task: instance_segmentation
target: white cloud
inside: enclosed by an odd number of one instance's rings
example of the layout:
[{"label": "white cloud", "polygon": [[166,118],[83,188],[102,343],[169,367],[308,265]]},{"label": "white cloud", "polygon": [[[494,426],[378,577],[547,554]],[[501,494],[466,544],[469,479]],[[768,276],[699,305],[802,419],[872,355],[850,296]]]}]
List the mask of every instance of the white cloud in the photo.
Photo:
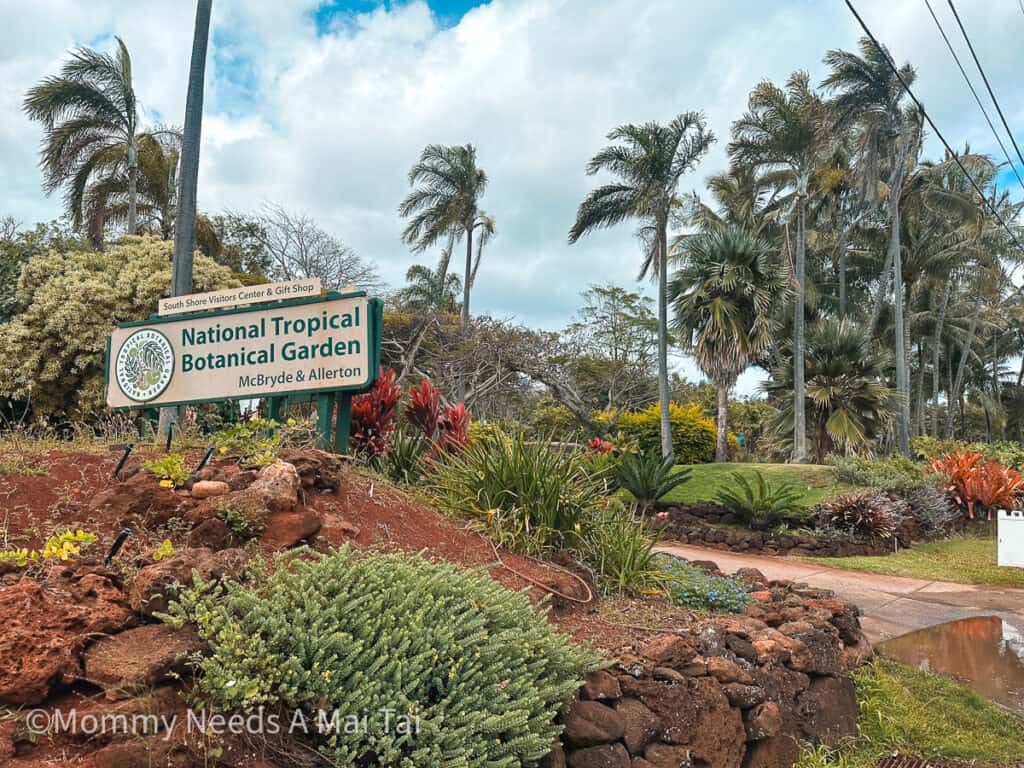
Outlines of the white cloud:
[{"label": "white cloud", "polygon": [[[584,165],[616,123],[666,119],[683,110],[702,109],[721,140],[688,184],[698,188],[706,176],[723,168],[729,125],[743,110],[749,89],[761,78],[781,79],[801,67],[820,78],[825,49],[855,47],[860,31],[842,3],[669,0],[498,0],[469,12],[455,27],[443,28],[422,1],[338,20],[321,36],[312,19],[315,1],[216,0],[202,154],[200,205],[207,209],[252,209],[268,198],[314,215],[362,254],[378,261],[387,280],[397,284],[414,258],[400,240],[401,223],[395,209],[407,190],[405,174],[426,142],[474,143],[491,182],[483,205],[497,220],[499,231],[480,271],[474,309],[549,327],[561,326],[577,306],[579,290],[593,282],[633,283],[640,257],[629,227],[592,235],[572,247],[565,241],[578,202],[595,181],[584,175]],[[157,2],[39,0],[31,4],[0,0],[5,24],[0,33],[0,178],[4,179],[0,210],[28,221],[57,215],[60,201],[41,196],[35,152],[40,132],[19,113],[22,95],[41,75],[55,71],[67,47],[81,43],[101,44],[120,33],[132,50],[136,85],[150,116],[181,122],[193,21],[190,3],[172,0]],[[857,6],[880,39],[919,68],[918,92],[950,141],[990,152],[996,147],[922,3],[863,0]],[[964,2],[959,7],[1012,125],[1024,126],[1024,107],[1015,96],[1023,15],[1015,3]],[[959,35],[944,3],[935,5],[955,43]]]}]

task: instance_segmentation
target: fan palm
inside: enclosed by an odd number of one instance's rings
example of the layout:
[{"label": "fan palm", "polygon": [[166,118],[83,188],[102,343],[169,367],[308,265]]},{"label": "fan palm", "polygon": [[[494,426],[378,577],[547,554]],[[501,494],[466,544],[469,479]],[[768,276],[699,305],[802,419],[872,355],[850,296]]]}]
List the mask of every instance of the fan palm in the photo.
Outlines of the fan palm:
[{"label": "fan palm", "polygon": [[716,461],[728,461],[727,426],[728,394],[740,374],[768,348],[771,342],[771,311],[773,302],[784,287],[782,271],[770,258],[768,243],[741,227],[727,225],[681,240],[679,253],[685,265],[674,274],[669,287],[669,293],[674,311],[674,324],[684,342],[693,352],[697,364],[718,389]]},{"label": "fan palm", "polygon": [[91,182],[120,174],[125,176],[127,189],[125,218],[129,234],[134,232],[136,224],[136,183],[139,141],[145,134],[139,132],[136,98],[133,87],[130,55],[123,41],[116,37],[116,51],[112,56],[85,47],[75,50],[58,75],[46,78],[28,91],[23,106],[25,113],[45,127],[40,163],[44,174],[44,190],[49,194],[65,186],[65,205],[68,216],[76,229],[82,225],[87,190]]},{"label": "fan palm", "polygon": [[733,139],[729,145],[729,153],[734,163],[755,167],[787,170],[791,175],[790,183],[795,193],[794,204],[797,216],[796,250],[793,279],[795,289],[793,323],[793,342],[795,365],[793,396],[796,416],[792,457],[795,462],[806,459],[805,427],[804,422],[805,381],[803,362],[805,299],[806,205],[811,174],[825,156],[830,143],[825,128],[826,107],[810,86],[809,75],[801,70],[791,75],[783,89],[768,81],[760,82],[749,96],[748,111],[733,124]]},{"label": "fan palm", "polygon": [[[883,378],[890,359],[874,345],[866,329],[848,319],[826,319],[812,326],[806,340],[805,365],[808,394],[806,420],[813,433],[814,456],[817,463],[822,463],[827,454],[837,448],[852,452],[864,447],[882,434],[889,421],[889,414],[898,395],[884,385]],[[773,371],[770,380],[764,387],[768,394],[779,399],[781,406],[774,425],[783,435],[791,433],[795,421],[789,394],[793,385],[793,366],[784,366]]]},{"label": "fan palm", "polygon": [[662,454],[665,458],[673,454],[669,414],[669,395],[667,349],[667,282],[668,226],[673,209],[678,206],[677,187],[682,176],[695,168],[715,140],[701,112],[688,112],[679,115],[666,125],[652,122],[641,125],[628,124],[617,127],[608,134],[608,139],[616,143],[599,151],[587,165],[588,176],[607,170],[619,178],[616,182],[603,185],[590,192],[579,206],[576,220],[569,233],[569,243],[575,243],[582,236],[596,229],[614,226],[627,220],[637,220],[644,231],[650,234],[650,246],[640,273],[641,280],[651,269],[656,271],[658,286],[658,371]]},{"label": "fan palm", "polygon": [[441,276],[440,266],[436,271],[423,264],[414,264],[406,272],[407,284],[400,293],[402,301],[413,309],[421,311],[431,310],[445,312],[457,312],[459,305],[457,294],[462,288],[462,281],[457,275],[447,274],[444,278],[444,286],[440,284]]},{"label": "fan palm", "polygon": [[[488,181],[485,171],[477,166],[476,150],[473,145],[451,146],[432,144],[425,147],[419,160],[411,169],[408,176],[410,185],[414,188],[399,206],[399,214],[410,219],[403,233],[403,241],[412,246],[415,251],[421,252],[434,245],[443,237],[448,237],[453,245],[458,238],[466,237],[466,261],[463,282],[462,325],[463,333],[468,333],[470,314],[470,294],[475,274],[473,251],[474,235],[477,229],[481,229],[477,265],[484,240],[494,233],[494,220],[478,209]],[[444,285],[446,267],[439,282]]]},{"label": "fan palm", "polygon": [[[902,107],[907,87],[915,80],[915,71],[908,62],[894,72],[888,51],[867,38],[860,40],[860,55],[840,50],[829,51],[824,59],[831,71],[822,83],[824,87],[835,94],[832,104],[838,125],[855,125],[860,131],[860,151],[867,164],[878,166],[883,156],[887,156],[889,163],[888,188],[888,211],[890,235],[886,261],[880,283],[880,298],[887,295],[891,272],[893,282],[896,360],[896,387],[900,395],[897,425],[897,445],[902,454],[909,455],[909,383],[904,335],[903,280],[900,244],[900,193],[906,176],[908,160],[920,137],[920,121],[914,112]],[[873,314],[869,332],[878,318]]]}]

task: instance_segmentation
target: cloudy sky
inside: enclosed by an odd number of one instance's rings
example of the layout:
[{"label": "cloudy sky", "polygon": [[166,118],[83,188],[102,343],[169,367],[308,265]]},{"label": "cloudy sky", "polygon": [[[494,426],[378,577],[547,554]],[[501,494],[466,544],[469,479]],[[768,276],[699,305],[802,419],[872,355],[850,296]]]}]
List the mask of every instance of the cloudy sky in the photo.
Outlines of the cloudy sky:
[{"label": "cloudy sky", "polygon": [[[576,206],[594,182],[583,170],[611,127],[621,123],[668,119],[684,110],[703,110],[720,141],[686,185],[698,188],[706,176],[724,168],[729,124],[743,111],[750,88],[762,78],[780,81],[800,67],[820,80],[827,48],[855,48],[860,30],[841,0],[425,0],[403,3],[368,0],[214,0],[198,201],[204,211],[255,209],[265,200],[311,214],[365,257],[375,260],[387,282],[396,286],[415,257],[402,245],[396,207],[408,190],[406,172],[426,143],[473,143],[491,181],[483,204],[499,226],[478,278],[473,309],[537,326],[559,328],[573,315],[580,291],[595,281],[634,285],[640,257],[629,227],[589,236],[572,247],[565,240]],[[0,212],[30,223],[59,215],[60,198],[43,196],[36,161],[40,132],[19,111],[24,92],[42,76],[56,72],[68,49],[82,44],[107,49],[117,33],[132,52],[136,88],[148,123],[182,123],[194,9],[189,0],[0,0]],[[996,153],[998,149],[921,0],[857,0],[866,22],[900,61],[909,60],[919,69],[917,92],[949,141]],[[1024,10],[1018,0],[958,0],[958,9],[1020,144],[1024,145],[1024,106],[1020,94]],[[931,2],[966,64],[970,59],[945,0]],[[927,153],[940,153],[933,139]]]}]

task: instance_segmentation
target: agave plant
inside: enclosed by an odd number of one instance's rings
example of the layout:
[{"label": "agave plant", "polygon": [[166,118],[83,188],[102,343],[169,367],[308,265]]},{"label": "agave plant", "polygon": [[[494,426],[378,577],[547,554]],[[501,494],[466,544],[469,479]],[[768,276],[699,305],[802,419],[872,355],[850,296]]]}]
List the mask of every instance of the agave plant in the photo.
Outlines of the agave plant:
[{"label": "agave plant", "polygon": [[675,471],[674,460],[672,456],[664,458],[653,452],[639,454],[625,453],[616,471],[616,481],[619,486],[633,494],[643,513],[647,510],[674,489],[687,481],[692,473],[689,469]]},{"label": "agave plant", "polygon": [[771,485],[760,471],[754,471],[751,478],[741,472],[730,472],[734,486],[720,489],[714,500],[754,528],[765,528],[788,521],[802,519],[803,506],[800,502],[802,494],[799,488],[793,483],[785,482]]}]

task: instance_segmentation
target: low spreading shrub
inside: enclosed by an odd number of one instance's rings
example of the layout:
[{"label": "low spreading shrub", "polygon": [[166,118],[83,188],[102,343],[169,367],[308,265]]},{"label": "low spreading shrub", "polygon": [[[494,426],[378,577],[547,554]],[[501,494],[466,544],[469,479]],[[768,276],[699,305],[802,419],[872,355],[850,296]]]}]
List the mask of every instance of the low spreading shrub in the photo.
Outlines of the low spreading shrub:
[{"label": "low spreading shrub", "polygon": [[66,562],[71,562],[81,553],[81,549],[89,546],[97,541],[96,535],[80,529],[76,531],[68,531],[48,537],[41,551],[27,548],[0,551],[0,562],[9,562],[19,567],[23,567],[43,559],[55,559]]},{"label": "low spreading shrub", "polygon": [[756,529],[767,529],[783,524],[801,524],[809,518],[809,511],[801,504],[802,493],[795,483],[785,481],[772,485],[761,472],[755,470],[751,473],[730,472],[733,486],[720,489],[714,500],[740,519],[747,525]]},{"label": "low spreading shrub", "polygon": [[664,587],[670,598],[674,604],[699,610],[705,610],[718,613],[737,613],[742,611],[751,601],[747,586],[737,579],[731,577],[711,575],[683,560],[666,555],[658,555],[657,562]]},{"label": "low spreading shrub", "polygon": [[904,494],[928,484],[923,467],[903,456],[871,458],[830,456],[828,461],[833,468],[837,479],[851,485],[867,487]]},{"label": "low spreading shrub", "polygon": [[[713,461],[716,441],[716,433],[714,421],[704,416],[700,405],[696,403],[681,405],[671,402],[669,411],[672,435],[673,452],[676,463],[683,464],[707,463]],[[641,452],[661,454],[660,409],[657,402],[643,410],[612,414],[605,412],[595,414],[595,420],[598,424],[607,425],[621,433],[624,442],[635,442]],[[622,446],[617,437],[616,444]]]},{"label": "low spreading shrub", "polygon": [[642,515],[638,518],[635,511],[614,500],[599,508],[586,522],[582,532],[579,550],[580,557],[595,570],[603,583],[621,594],[625,592],[638,593],[654,586],[658,579],[657,556],[654,549],[658,536]]},{"label": "low spreading shrub", "polygon": [[632,494],[644,512],[648,511],[651,507],[675,488],[689,480],[691,470],[687,469],[676,470],[673,456],[662,459],[660,453],[649,452],[645,454],[623,454],[615,471],[616,484]]},{"label": "low spreading shrub", "polygon": [[817,510],[818,527],[828,530],[834,530],[847,535],[870,539],[890,539],[896,532],[899,520],[910,512],[909,505],[898,497],[885,493],[853,493],[836,497],[818,505]]},{"label": "low spreading shrub", "polygon": [[519,551],[535,552],[550,547],[570,547],[576,544],[586,519],[595,509],[603,489],[573,453],[552,450],[548,441],[531,442],[521,433],[512,437],[485,436],[469,443],[461,453],[439,456],[432,465],[426,488],[441,508],[450,514],[471,517],[485,527],[491,537],[500,544]]},{"label": "low spreading shrub", "polygon": [[258,418],[238,422],[214,433],[210,436],[210,443],[219,457],[236,459],[241,464],[247,466],[263,466],[272,463],[281,445],[281,436],[278,423],[271,419]]},{"label": "low spreading shrub", "polygon": [[258,566],[250,582],[197,586],[173,602],[165,619],[177,625],[194,622],[210,653],[198,660],[200,698],[215,709],[250,712],[261,706],[302,711],[313,724],[322,710],[367,717],[365,727],[336,729],[316,735],[318,749],[336,765],[459,766],[466,768],[514,768],[535,765],[552,748],[560,731],[553,715],[569,702],[585,673],[602,665],[595,655],[556,632],[525,594],[505,590],[484,573],[405,554],[356,554],[346,547],[329,555],[278,556],[272,568]]},{"label": "low spreading shrub", "polygon": [[947,490],[955,496],[957,503],[967,508],[969,519],[974,519],[976,507],[984,510],[990,520],[994,509],[1018,507],[1024,490],[1024,477],[1016,470],[1002,465],[994,461],[985,461],[981,452],[959,452],[931,458],[931,470],[948,480]]}]

